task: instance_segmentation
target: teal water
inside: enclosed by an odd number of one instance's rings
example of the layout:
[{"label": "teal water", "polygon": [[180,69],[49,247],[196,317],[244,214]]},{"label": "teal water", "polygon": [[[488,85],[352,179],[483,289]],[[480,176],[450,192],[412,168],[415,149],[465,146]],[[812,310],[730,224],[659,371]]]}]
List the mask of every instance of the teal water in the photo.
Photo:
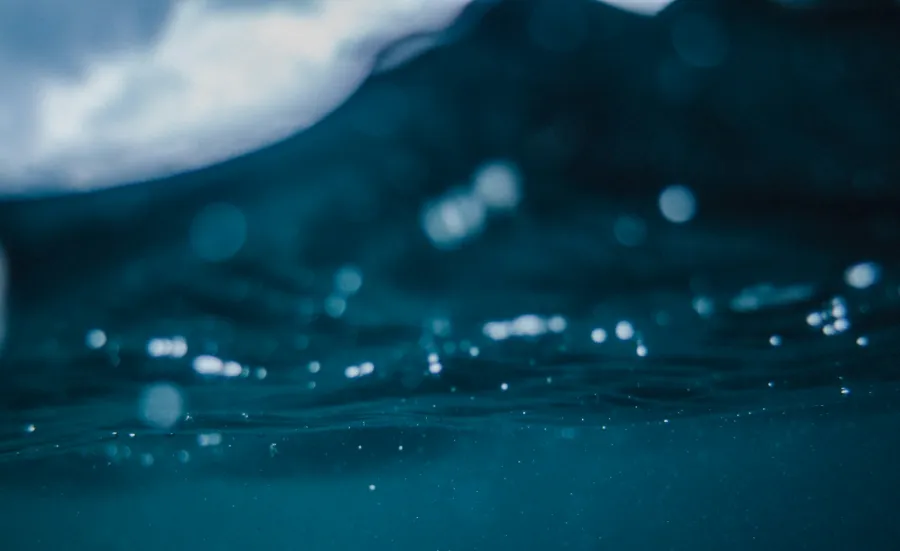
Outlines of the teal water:
[{"label": "teal water", "polygon": [[0,240],[7,260],[6,337],[0,360],[0,526],[8,549],[678,549],[895,549],[898,533],[891,520],[900,483],[891,459],[897,453],[900,205],[896,152],[900,147],[898,11],[894,8],[795,11],[760,1],[737,4],[682,0],[652,20],[629,15],[591,1],[476,3],[448,41],[399,67],[375,74],[346,103],[316,126],[274,146],[197,172],[87,194],[9,199],[0,204]]}]

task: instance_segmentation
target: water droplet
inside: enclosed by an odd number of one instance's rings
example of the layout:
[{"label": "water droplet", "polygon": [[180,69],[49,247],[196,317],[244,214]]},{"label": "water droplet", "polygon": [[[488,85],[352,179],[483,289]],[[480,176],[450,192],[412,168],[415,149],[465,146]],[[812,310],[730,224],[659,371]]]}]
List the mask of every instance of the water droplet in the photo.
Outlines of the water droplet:
[{"label": "water droplet", "polygon": [[330,296],[325,299],[324,307],[325,313],[331,317],[338,318],[342,316],[346,310],[347,306],[347,302],[343,297],[337,296]]},{"label": "water droplet", "polygon": [[184,402],[181,391],[172,384],[164,383],[156,383],[145,388],[139,399],[139,410],[140,418],[152,427],[166,429],[170,428],[178,422],[183,415]]},{"label": "water droplet", "polygon": [[520,200],[520,175],[514,165],[504,162],[494,162],[483,165],[474,175],[474,193],[489,209],[504,210],[512,210],[517,206]]},{"label": "water droplet", "polygon": [[486,221],[486,206],[480,199],[468,193],[459,190],[434,203],[427,205],[423,212],[422,223],[426,234],[435,246],[439,248],[453,248],[482,230]]},{"label": "water droplet", "polygon": [[873,262],[864,262],[849,267],[845,272],[844,277],[845,281],[848,285],[857,289],[865,289],[875,284],[879,280],[881,270],[879,265]]},{"label": "water droplet", "polygon": [[604,329],[600,328],[595,328],[591,333],[591,337],[592,341],[599,344],[605,342],[607,338],[607,333]]},{"label": "water droplet", "polygon": [[634,335],[634,329],[631,323],[627,321],[621,321],[617,323],[615,329],[615,333],[617,337],[621,340],[627,340],[631,339]]},{"label": "water droplet", "polygon": [[92,349],[98,349],[102,347],[106,344],[107,340],[107,336],[102,330],[98,329],[93,329],[87,333],[85,340],[87,346]]},{"label": "water droplet", "polygon": [[335,275],[335,286],[336,290],[345,295],[350,295],[354,294],[361,288],[363,281],[362,274],[357,268],[350,266],[345,266],[338,270]]},{"label": "water droplet", "polygon": [[676,223],[684,223],[692,219],[695,215],[696,205],[695,199],[691,191],[686,187],[679,185],[674,185],[667,188],[660,194],[659,201],[659,208],[664,217],[671,222]]}]

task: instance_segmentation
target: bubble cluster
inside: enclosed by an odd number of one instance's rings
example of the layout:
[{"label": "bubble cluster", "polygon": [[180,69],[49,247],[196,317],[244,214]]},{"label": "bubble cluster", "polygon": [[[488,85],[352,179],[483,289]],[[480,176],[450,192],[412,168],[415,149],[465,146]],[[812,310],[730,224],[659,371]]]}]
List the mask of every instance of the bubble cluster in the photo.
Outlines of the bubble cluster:
[{"label": "bubble cluster", "polygon": [[504,161],[495,161],[486,164],[477,169],[470,185],[453,189],[442,197],[424,207],[422,214],[422,224],[426,235],[435,246],[442,249],[454,248],[483,231],[489,214],[514,210],[520,201],[521,195],[520,176],[517,168],[511,163]]},{"label": "bubble cluster", "polygon": [[524,314],[512,320],[486,322],[483,327],[483,334],[491,340],[500,341],[513,337],[537,337],[548,333],[560,333],[566,330],[567,322],[564,317],[557,315],[551,316],[546,318],[535,314]]}]

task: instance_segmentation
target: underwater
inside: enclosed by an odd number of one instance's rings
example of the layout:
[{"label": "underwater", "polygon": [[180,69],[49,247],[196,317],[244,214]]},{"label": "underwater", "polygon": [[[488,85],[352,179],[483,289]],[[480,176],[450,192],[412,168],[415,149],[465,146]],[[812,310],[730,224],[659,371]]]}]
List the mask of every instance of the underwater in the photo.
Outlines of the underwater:
[{"label": "underwater", "polygon": [[0,308],[0,550],[23,550],[578,550],[895,550],[900,548],[900,178],[900,6],[893,0],[620,0],[613,5],[593,0],[187,0],[63,3],[15,0],[0,11]]}]

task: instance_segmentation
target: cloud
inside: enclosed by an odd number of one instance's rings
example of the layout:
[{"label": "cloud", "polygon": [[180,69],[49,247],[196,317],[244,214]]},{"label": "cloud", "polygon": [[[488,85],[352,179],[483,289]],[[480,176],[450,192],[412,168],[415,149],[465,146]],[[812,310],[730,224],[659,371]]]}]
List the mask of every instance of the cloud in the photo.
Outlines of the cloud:
[{"label": "cloud", "polygon": [[600,0],[604,3],[631,12],[646,15],[654,15],[662,10],[674,1],[672,0]]},{"label": "cloud", "polygon": [[[145,41],[118,40],[127,46],[113,47],[114,38],[104,38],[93,44],[76,32],[53,47],[69,44],[72,50],[55,61],[33,48],[22,46],[20,74],[30,74],[26,84],[0,94],[0,194],[37,189],[92,189],[125,181],[147,179],[203,166],[262,146],[312,124],[344,100],[361,83],[381,46],[410,33],[439,29],[451,22],[470,0],[386,0],[378,2],[347,2],[339,0],[300,3],[193,0],[174,4],[159,25],[119,32]],[[81,7],[79,18],[95,13],[87,28],[103,28],[98,22],[110,14]],[[92,0],[104,6],[108,0]]]}]

